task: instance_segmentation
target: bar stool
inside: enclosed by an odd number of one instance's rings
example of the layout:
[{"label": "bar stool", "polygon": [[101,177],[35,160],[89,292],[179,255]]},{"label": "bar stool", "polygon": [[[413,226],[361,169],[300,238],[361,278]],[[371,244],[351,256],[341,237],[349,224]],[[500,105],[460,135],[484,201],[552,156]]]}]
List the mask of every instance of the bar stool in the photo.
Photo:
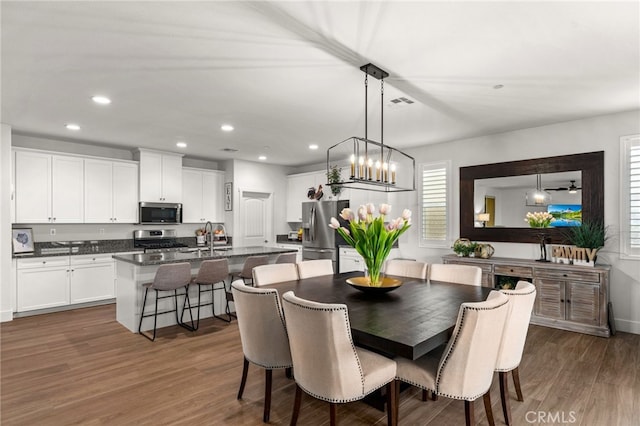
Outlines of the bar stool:
[{"label": "bar stool", "polygon": [[[247,280],[251,280],[251,285],[253,285],[253,269],[254,267],[268,264],[268,256],[264,255],[258,256],[251,256],[247,257],[244,263],[242,270],[231,274],[231,283],[237,278],[241,279],[246,286]],[[227,310],[229,301],[234,302],[234,298],[233,294],[230,289],[226,291],[227,306]],[[229,309],[227,312],[230,317],[235,315],[231,314]]]},{"label": "bar stool", "polygon": [[247,280],[251,280],[251,285],[253,285],[253,268],[257,266],[264,265],[268,264],[268,256],[264,255],[258,256],[251,256],[247,257],[244,263],[242,270],[231,274],[231,281],[233,282],[237,278],[241,279],[247,285]]},{"label": "bar stool", "polygon": [[291,263],[295,264],[296,262],[297,253],[293,252],[295,253],[283,253],[279,255],[276,259],[275,264],[290,263]]},{"label": "bar stool", "polygon": [[[188,287],[191,280],[190,264],[186,262],[179,263],[160,265],[155,275],[153,282],[142,284],[145,289],[143,302],[141,310],[138,332],[149,340],[154,341],[156,336],[157,322],[157,316],[168,313],[176,312],[176,321],[178,325],[190,331],[195,331],[191,308],[187,293]],[[191,326],[181,321],[182,315],[178,315],[178,295],[177,290],[181,287],[185,289],[185,296],[188,306],[191,319]],[[150,289],[155,290],[155,308],[154,313],[144,314],[148,291]],[[143,319],[150,316],[154,316],[154,321],[153,336],[151,337],[141,331]],[[158,299],[164,299],[174,297],[175,309],[158,312]],[[159,292],[174,292],[171,294],[161,296]]]},{"label": "bar stool", "polygon": [[[226,301],[226,312],[228,319],[215,314],[214,297],[215,291],[221,290],[225,292],[226,298],[226,284],[225,280],[229,275],[228,259],[226,259],[208,260],[202,262],[197,274],[189,283],[198,286],[198,301],[196,306],[198,310],[196,322],[194,328],[196,331],[199,327],[200,315],[200,308],[211,305],[212,309],[212,313],[214,317],[230,323],[231,321],[230,311],[228,301]],[[211,302],[201,303],[201,294],[211,292]],[[184,311],[188,298],[185,298],[182,314],[184,316]],[[222,287],[216,285],[222,284]]]}]

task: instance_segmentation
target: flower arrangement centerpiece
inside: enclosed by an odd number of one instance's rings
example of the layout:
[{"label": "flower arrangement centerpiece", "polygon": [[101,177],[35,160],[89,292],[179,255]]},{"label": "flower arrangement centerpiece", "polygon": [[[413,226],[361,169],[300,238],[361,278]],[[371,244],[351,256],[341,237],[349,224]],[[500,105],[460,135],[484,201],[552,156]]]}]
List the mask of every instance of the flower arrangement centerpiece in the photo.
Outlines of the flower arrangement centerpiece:
[{"label": "flower arrangement centerpiece", "polygon": [[356,218],[351,209],[346,208],[341,211],[340,217],[349,223],[349,227],[342,227],[337,219],[332,217],[329,226],[337,231],[350,246],[354,247],[363,258],[367,268],[370,282],[369,286],[378,287],[382,285],[380,274],[383,264],[393,245],[397,240],[411,225],[411,210],[405,209],[401,216],[385,224],[385,217],[391,212],[391,205],[382,203],[379,208],[379,215],[374,217],[375,209],[374,204],[370,203],[359,207]]},{"label": "flower arrangement centerpiece", "polygon": [[545,228],[549,227],[554,220],[554,216],[547,212],[527,212],[524,220],[528,223],[530,227],[535,228]]}]

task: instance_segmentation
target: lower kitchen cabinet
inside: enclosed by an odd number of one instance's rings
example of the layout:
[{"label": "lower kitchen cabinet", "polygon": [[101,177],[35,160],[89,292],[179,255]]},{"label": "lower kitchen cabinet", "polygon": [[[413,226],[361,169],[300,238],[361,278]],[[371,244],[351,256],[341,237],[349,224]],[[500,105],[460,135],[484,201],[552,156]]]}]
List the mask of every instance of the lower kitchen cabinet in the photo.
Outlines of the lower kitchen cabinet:
[{"label": "lower kitchen cabinet", "polygon": [[[339,273],[342,273],[356,271],[364,272],[366,267],[365,261],[355,248],[347,247],[339,247],[338,251],[339,261]],[[387,258],[387,260],[393,259],[398,257],[398,249],[392,248]]]},{"label": "lower kitchen cabinet", "polygon": [[26,259],[18,259],[16,267],[16,312],[22,312],[58,307],[115,298],[114,265],[112,254],[104,255],[63,256]]}]

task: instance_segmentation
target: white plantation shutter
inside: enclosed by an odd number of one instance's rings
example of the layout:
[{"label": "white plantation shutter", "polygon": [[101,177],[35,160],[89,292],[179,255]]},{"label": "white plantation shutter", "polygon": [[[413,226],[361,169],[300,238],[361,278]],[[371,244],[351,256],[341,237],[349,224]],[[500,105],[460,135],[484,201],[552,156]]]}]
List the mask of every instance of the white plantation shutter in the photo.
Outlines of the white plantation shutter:
[{"label": "white plantation shutter", "polygon": [[448,213],[449,205],[449,171],[450,167],[447,161],[438,163],[424,164],[420,167],[421,172],[420,185],[420,201],[421,246],[447,246],[449,239],[449,217]]},{"label": "white plantation shutter", "polygon": [[640,257],[640,135],[621,137],[621,202],[621,254],[631,257]]}]

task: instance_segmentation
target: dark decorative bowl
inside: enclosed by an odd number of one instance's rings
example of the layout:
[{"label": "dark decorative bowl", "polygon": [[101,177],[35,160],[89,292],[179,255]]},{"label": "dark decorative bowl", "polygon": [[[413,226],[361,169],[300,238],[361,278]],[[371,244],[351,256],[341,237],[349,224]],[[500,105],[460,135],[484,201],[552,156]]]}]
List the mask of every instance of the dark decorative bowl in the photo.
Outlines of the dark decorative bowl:
[{"label": "dark decorative bowl", "polygon": [[367,293],[375,294],[379,294],[389,292],[394,290],[400,287],[404,283],[397,279],[387,277],[383,277],[381,286],[371,286],[369,283],[369,277],[354,277],[346,279],[347,283],[354,288]]}]

